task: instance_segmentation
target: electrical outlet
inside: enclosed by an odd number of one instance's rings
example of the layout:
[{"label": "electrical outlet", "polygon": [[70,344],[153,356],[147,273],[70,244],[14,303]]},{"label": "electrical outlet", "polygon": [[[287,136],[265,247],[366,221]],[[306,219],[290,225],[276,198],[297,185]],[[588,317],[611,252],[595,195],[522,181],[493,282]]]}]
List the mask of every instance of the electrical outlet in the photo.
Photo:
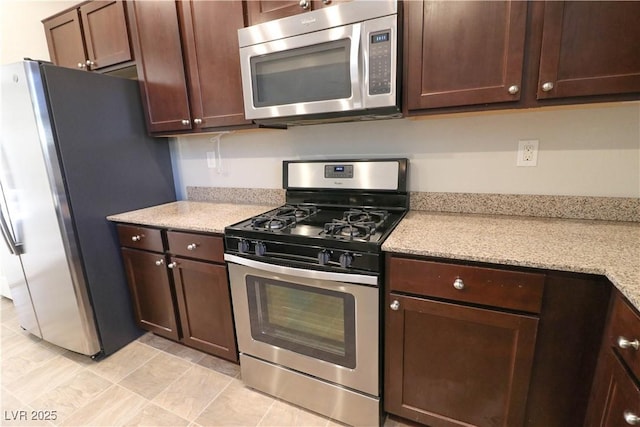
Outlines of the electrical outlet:
[{"label": "electrical outlet", "polygon": [[518,143],[517,166],[537,166],[537,162],[539,141],[537,140],[520,140]]},{"label": "electrical outlet", "polygon": [[216,156],[216,152],[214,151],[208,151],[210,152],[206,152],[207,162],[208,169],[209,168],[215,168],[217,167]]}]

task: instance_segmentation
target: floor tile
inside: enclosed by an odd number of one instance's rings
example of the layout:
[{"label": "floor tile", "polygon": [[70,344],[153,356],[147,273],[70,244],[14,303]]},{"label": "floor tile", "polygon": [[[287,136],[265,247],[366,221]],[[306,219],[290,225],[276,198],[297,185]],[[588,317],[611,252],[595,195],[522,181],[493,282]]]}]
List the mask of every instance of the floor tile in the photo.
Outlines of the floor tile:
[{"label": "floor tile", "polygon": [[139,338],[138,337],[138,341],[151,346],[158,349],[163,350],[167,349],[170,345],[174,343],[173,341],[167,339],[154,334],[150,332],[148,332]]},{"label": "floor tile", "polygon": [[25,403],[30,404],[41,395],[54,388],[60,384],[67,381],[81,369],[81,366],[57,354],[56,357],[42,364],[24,375],[20,376],[7,384],[7,388],[18,398]]},{"label": "floor tile", "polygon": [[134,371],[119,382],[120,385],[143,396],[148,399],[152,399],[179,377],[192,367],[191,363],[174,356],[164,353],[159,353],[150,360]]},{"label": "floor tile", "polygon": [[189,421],[182,418],[152,403],[144,407],[127,422],[124,426],[162,426],[177,427],[190,425]]},{"label": "floor tile", "polygon": [[202,352],[175,342],[171,342],[163,351],[171,354],[181,358],[190,362],[196,363],[204,357],[205,353]]},{"label": "floor tile", "polygon": [[134,341],[113,354],[89,367],[89,369],[111,381],[115,382],[119,381],[141,366],[155,356],[159,351],[141,343]]},{"label": "floor tile", "polygon": [[325,427],[328,423],[328,419],[316,414],[282,401],[276,400],[259,423],[260,427],[283,427],[287,426],[296,427],[300,426],[311,427]]},{"label": "floor tile", "polygon": [[195,365],[152,400],[154,403],[192,422],[222,390],[229,385],[232,379],[224,375],[196,365]]},{"label": "floor tile", "polygon": [[88,404],[93,399],[108,388],[114,384],[111,382],[87,370],[81,370],[74,375],[68,380],[43,394],[32,402],[31,406],[45,410],[57,410],[58,420],[62,421],[71,415],[72,413]]},{"label": "floor tile", "polygon": [[274,403],[275,399],[245,387],[239,380],[233,380],[231,384],[214,400],[196,420],[197,423],[203,426],[257,426]]},{"label": "floor tile", "polygon": [[126,424],[133,416],[137,415],[140,410],[147,405],[148,401],[142,397],[116,384],[114,384],[63,421],[60,425],[67,426],[118,426]]},{"label": "floor tile", "polygon": [[233,378],[238,377],[240,371],[240,367],[239,365],[214,356],[207,354],[197,362],[197,364],[206,368],[211,369],[228,376]]}]

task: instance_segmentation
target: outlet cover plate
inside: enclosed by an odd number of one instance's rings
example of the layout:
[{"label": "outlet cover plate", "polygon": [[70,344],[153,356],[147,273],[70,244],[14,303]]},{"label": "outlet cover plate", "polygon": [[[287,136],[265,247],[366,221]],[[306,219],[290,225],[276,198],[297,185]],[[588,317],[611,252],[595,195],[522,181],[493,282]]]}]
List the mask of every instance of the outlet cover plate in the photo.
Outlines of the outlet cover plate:
[{"label": "outlet cover plate", "polygon": [[516,166],[531,167],[537,166],[538,150],[539,144],[539,140],[520,140],[518,143],[517,161]]}]

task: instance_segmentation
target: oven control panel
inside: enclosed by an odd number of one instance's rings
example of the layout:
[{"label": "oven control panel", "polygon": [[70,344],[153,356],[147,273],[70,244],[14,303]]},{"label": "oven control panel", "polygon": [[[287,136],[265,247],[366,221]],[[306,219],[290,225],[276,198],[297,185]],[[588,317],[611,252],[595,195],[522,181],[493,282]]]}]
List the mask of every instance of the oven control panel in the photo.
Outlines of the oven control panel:
[{"label": "oven control panel", "polygon": [[354,174],[354,165],[325,165],[324,172],[324,178],[335,179],[353,178]]}]

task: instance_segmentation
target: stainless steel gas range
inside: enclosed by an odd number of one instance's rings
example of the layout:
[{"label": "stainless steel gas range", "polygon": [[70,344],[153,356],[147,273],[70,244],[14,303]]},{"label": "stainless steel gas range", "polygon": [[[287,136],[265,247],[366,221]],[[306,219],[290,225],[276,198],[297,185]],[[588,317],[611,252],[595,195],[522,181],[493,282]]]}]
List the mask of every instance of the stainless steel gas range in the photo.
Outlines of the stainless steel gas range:
[{"label": "stainless steel gas range", "polygon": [[226,228],[225,243],[243,381],[246,385],[351,425],[379,425],[381,410],[381,316],[383,258],[381,244],[408,210],[406,184],[408,159],[377,159],[372,160],[319,161],[284,161],[283,166],[283,185],[286,190],[286,205]]}]

